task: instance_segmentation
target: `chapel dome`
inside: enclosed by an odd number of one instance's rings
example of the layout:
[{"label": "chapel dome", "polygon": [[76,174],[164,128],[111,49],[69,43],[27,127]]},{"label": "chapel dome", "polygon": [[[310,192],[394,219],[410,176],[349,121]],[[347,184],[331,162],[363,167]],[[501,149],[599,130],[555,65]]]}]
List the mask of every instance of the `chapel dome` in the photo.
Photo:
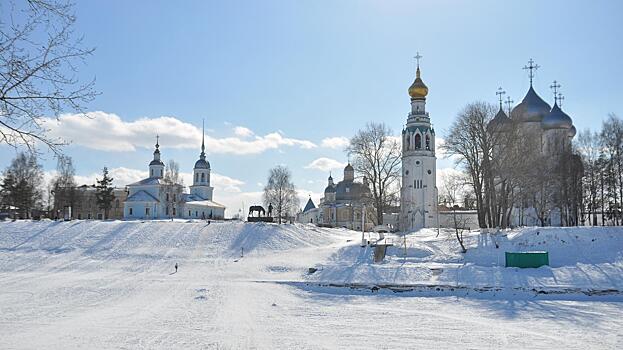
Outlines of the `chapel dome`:
[{"label": "chapel dome", "polygon": [[210,165],[209,162],[204,159],[200,159],[195,163],[194,168],[195,169],[210,169]]},{"label": "chapel dome", "polygon": [[576,127],[573,125],[572,125],[568,132],[568,136],[571,138],[572,138],[576,135],[577,131]]},{"label": "chapel dome", "polygon": [[493,119],[488,123],[487,128],[490,131],[503,131],[507,130],[510,125],[511,121],[509,117],[507,116],[501,107]]},{"label": "chapel dome", "polygon": [[335,186],[332,186],[330,185],[326,187],[324,191],[325,195],[327,193],[335,193],[336,191]]},{"label": "chapel dome", "polygon": [[550,113],[542,120],[541,124],[543,129],[547,130],[554,129],[570,129],[572,126],[572,121],[570,117],[560,109],[556,103],[555,103]]},{"label": "chapel dome", "polygon": [[511,110],[511,118],[521,122],[541,122],[545,116],[549,114],[551,108],[548,103],[539,97],[531,86],[521,103]]},{"label": "chapel dome", "polygon": [[155,159],[151,161],[149,165],[152,166],[157,165],[164,166],[164,163],[160,160]]},{"label": "chapel dome", "polygon": [[426,97],[428,93],[428,89],[426,85],[425,85],[420,77],[420,71],[419,66],[416,71],[416,78],[415,80],[409,88],[408,91],[409,94],[412,99],[422,99]]}]

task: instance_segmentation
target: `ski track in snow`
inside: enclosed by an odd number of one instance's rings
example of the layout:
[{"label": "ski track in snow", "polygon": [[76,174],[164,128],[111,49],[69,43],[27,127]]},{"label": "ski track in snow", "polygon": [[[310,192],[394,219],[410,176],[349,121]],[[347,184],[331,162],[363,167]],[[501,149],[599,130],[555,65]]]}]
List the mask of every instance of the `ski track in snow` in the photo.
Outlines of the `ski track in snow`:
[{"label": "ski track in snow", "polygon": [[[623,288],[623,232],[619,229],[543,229],[529,228],[499,238],[502,248],[497,251],[487,237],[476,234],[467,237],[470,253],[461,256],[455,241],[424,231],[409,237],[406,258],[402,257],[400,246],[389,250],[385,263],[371,264],[371,248],[359,248],[360,232],[298,225],[186,222],[103,222],[99,221],[41,222],[20,221],[0,223],[0,349],[67,349],[71,348],[116,349],[331,349],[462,348],[603,349],[623,347],[623,297],[617,296],[596,298],[571,296],[554,300],[530,295],[482,294],[476,297],[443,294],[422,296],[406,293],[370,293],[340,288],[327,292],[320,288],[301,288],[287,282],[392,283],[414,282],[508,286],[527,283],[535,286],[562,285]],[[499,252],[520,246],[529,249],[550,249],[553,266],[519,271],[498,266]],[[305,273],[310,266],[320,268],[313,276]],[[433,275],[431,266],[444,271]],[[180,269],[175,274],[173,266],[177,261]]]}]

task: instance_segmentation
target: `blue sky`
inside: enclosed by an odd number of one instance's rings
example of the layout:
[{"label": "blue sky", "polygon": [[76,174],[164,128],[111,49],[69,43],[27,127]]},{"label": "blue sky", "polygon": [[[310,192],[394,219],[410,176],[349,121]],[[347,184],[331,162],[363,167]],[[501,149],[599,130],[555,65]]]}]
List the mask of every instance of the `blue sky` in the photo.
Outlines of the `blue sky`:
[{"label": "blue sky", "polygon": [[[87,181],[104,166],[127,169],[120,178],[140,176],[135,170],[146,171],[156,133],[160,133],[163,158],[178,160],[183,172],[190,172],[198,156],[201,121],[205,119],[209,142],[208,156],[213,172],[220,176],[214,199],[230,206],[232,215],[243,201],[255,201],[270,167],[283,163],[292,170],[296,186],[317,201],[326,184],[327,171],[309,168],[313,161],[323,157],[345,163],[347,157],[337,142],[332,143],[336,148],[323,147],[323,139],[335,137],[348,138],[370,121],[384,122],[399,134],[409,109],[407,90],[414,77],[414,55],[418,50],[422,55],[422,76],[430,91],[427,105],[438,136],[442,137],[458,111],[470,101],[481,100],[497,103],[495,92],[500,85],[517,104],[522,99],[530,83],[522,68],[531,57],[540,65],[534,84],[538,93],[551,104],[550,81],[559,80],[565,98],[563,109],[572,116],[577,129],[596,128],[611,111],[623,116],[621,78],[623,74],[623,27],[619,24],[623,1],[152,1],[84,1],[78,3],[76,32],[83,35],[87,44],[97,48],[79,74],[85,80],[96,77],[96,89],[102,93],[87,109],[100,112],[98,120],[87,127],[76,121],[57,127],[55,132],[74,139],[65,152],[73,158],[81,180]],[[16,152],[0,144],[0,168],[5,168]],[[54,170],[55,162],[49,154],[43,162],[46,171]],[[452,167],[452,162],[440,159],[438,168]],[[107,140],[99,140],[92,130],[100,130]],[[131,129],[134,138],[123,134]]]}]

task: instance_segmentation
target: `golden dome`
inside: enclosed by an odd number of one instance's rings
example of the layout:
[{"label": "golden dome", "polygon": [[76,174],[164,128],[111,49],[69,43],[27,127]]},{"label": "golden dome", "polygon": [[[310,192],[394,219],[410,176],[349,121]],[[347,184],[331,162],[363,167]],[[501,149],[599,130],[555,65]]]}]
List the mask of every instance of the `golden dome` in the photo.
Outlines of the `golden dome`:
[{"label": "golden dome", "polygon": [[424,98],[426,97],[428,93],[428,89],[426,85],[425,85],[420,77],[420,71],[419,66],[416,71],[416,78],[412,85],[409,87],[408,92],[412,99],[420,98]]}]

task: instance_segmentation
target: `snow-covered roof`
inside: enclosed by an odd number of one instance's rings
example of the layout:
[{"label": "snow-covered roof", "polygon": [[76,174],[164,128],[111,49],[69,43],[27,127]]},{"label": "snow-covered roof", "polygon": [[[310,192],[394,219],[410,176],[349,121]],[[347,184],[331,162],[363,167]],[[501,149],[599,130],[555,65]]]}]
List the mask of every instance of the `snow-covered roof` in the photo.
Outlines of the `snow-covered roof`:
[{"label": "snow-covered roof", "polygon": [[155,177],[151,177],[149,178],[143,179],[139,181],[128,185],[129,186],[152,185],[155,185],[162,184],[163,179]]},{"label": "snow-covered roof", "polygon": [[152,195],[147,192],[143,190],[141,190],[133,194],[126,199],[126,202],[159,202],[159,200]]},{"label": "snow-covered roof", "polygon": [[210,200],[198,200],[194,201],[189,201],[184,204],[188,205],[193,206],[207,207],[226,208],[224,205],[215,202]]}]

